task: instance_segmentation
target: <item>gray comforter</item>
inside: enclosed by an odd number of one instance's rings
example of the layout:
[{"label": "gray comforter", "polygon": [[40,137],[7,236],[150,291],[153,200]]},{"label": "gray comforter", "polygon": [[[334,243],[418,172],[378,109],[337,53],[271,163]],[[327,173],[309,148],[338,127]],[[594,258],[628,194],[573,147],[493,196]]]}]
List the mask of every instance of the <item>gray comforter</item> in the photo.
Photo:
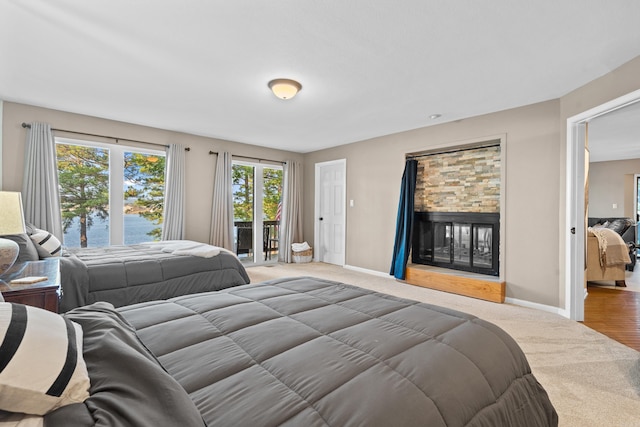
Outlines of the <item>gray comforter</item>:
[{"label": "gray comforter", "polygon": [[189,294],[219,290],[227,287],[248,284],[250,280],[242,264],[233,254],[223,251],[210,258],[188,255],[176,255],[162,251],[162,247],[150,245],[129,245],[69,250],[60,260],[62,294],[60,304],[60,311],[65,312],[73,308],[99,301],[107,301],[117,307],[142,302],[169,298]]},{"label": "gray comforter", "polygon": [[[223,291],[140,304],[109,312],[105,305],[92,312],[91,307],[71,311],[67,316],[82,323],[85,333],[85,353],[100,354],[102,343],[94,341],[92,330],[86,317],[123,318],[119,327],[128,331],[129,340],[118,345],[126,352],[131,344],[139,353],[152,352],[141,360],[164,369],[140,371],[139,375],[118,375],[109,388],[98,386],[126,364],[126,372],[138,372],[128,359],[119,361],[115,350],[105,350],[104,357],[87,361],[92,383],[91,396],[84,404],[72,405],[65,414],[56,412],[46,417],[47,425],[127,425],[182,426],[199,425],[220,426],[556,426],[558,417],[544,389],[535,379],[519,346],[501,329],[473,316],[431,305],[401,299],[338,283],[311,278],[291,278],[227,289]],[[149,393],[147,382],[158,380],[157,389],[136,403],[135,395]],[[165,421],[158,413],[177,412]],[[119,392],[128,400],[120,403]],[[182,388],[175,391],[175,380]],[[103,392],[112,393],[101,399]]]}]

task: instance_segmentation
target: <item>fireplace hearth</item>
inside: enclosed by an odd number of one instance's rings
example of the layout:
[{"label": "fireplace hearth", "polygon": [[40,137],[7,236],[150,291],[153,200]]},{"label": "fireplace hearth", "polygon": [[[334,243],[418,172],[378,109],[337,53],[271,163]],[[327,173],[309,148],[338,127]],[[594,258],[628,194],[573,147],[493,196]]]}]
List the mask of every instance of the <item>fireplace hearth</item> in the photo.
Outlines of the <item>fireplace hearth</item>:
[{"label": "fireplace hearth", "polygon": [[413,231],[412,252],[412,263],[423,264],[495,276],[499,276],[499,225],[500,217],[499,213],[415,212]]}]

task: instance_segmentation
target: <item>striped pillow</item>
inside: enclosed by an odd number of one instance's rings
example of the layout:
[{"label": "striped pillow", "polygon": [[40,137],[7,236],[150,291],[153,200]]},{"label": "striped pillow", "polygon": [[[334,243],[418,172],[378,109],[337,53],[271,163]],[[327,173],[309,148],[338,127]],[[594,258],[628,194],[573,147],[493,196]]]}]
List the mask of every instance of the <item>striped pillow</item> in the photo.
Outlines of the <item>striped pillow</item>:
[{"label": "striped pillow", "polygon": [[47,231],[45,230],[34,228],[33,232],[30,236],[32,240],[36,245],[40,258],[44,258],[54,256],[60,256],[62,247],[60,240]]},{"label": "striped pillow", "polygon": [[89,379],[85,362],[82,356],[82,328],[77,324],[57,314],[34,307],[4,302],[0,304],[0,409],[5,411],[39,415],[43,415],[55,409],[69,404],[82,402],[89,397]]}]

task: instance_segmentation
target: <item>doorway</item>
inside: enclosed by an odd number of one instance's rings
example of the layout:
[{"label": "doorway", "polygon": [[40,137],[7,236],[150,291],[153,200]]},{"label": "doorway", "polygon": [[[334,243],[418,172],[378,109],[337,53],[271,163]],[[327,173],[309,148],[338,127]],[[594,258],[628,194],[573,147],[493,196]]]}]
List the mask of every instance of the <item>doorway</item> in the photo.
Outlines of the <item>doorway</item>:
[{"label": "doorway", "polygon": [[343,266],[345,264],[346,216],[346,159],[332,161],[315,164],[315,218],[314,223],[315,261],[322,262]]},{"label": "doorway", "polygon": [[586,161],[585,150],[587,137],[586,132],[587,123],[595,118],[640,101],[640,89],[608,102],[567,119],[567,149],[566,172],[566,217],[564,230],[565,234],[565,264],[567,268],[565,272],[565,309],[563,314],[568,318],[578,321],[584,321],[584,300],[586,295],[584,267],[585,236],[586,232],[585,221],[585,201]]},{"label": "doorway", "polygon": [[260,264],[272,262],[276,262],[278,258],[278,246],[283,176],[283,166],[248,162],[234,160],[232,166],[234,225],[234,249],[239,259],[245,264]]}]

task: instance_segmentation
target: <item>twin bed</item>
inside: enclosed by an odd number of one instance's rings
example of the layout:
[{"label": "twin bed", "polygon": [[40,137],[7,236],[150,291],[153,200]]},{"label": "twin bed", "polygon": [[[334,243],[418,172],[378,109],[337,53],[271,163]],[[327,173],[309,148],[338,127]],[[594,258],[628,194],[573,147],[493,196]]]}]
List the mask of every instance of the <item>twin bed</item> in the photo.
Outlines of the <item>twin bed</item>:
[{"label": "twin bed", "polygon": [[34,419],[48,426],[269,426],[556,426],[558,417],[544,389],[534,378],[524,354],[512,338],[501,329],[471,315],[321,279],[304,277],[278,280],[120,307],[102,301],[70,310],[62,316],[66,323],[80,326],[83,347],[79,362],[85,369],[88,394]]},{"label": "twin bed", "polygon": [[60,259],[61,287],[60,311],[63,312],[98,301],[108,301],[116,307],[147,301],[171,298],[177,296],[217,290],[249,283],[249,278],[243,265],[233,253],[220,248],[188,240],[166,241],[133,245],[94,248],[66,249]]}]

